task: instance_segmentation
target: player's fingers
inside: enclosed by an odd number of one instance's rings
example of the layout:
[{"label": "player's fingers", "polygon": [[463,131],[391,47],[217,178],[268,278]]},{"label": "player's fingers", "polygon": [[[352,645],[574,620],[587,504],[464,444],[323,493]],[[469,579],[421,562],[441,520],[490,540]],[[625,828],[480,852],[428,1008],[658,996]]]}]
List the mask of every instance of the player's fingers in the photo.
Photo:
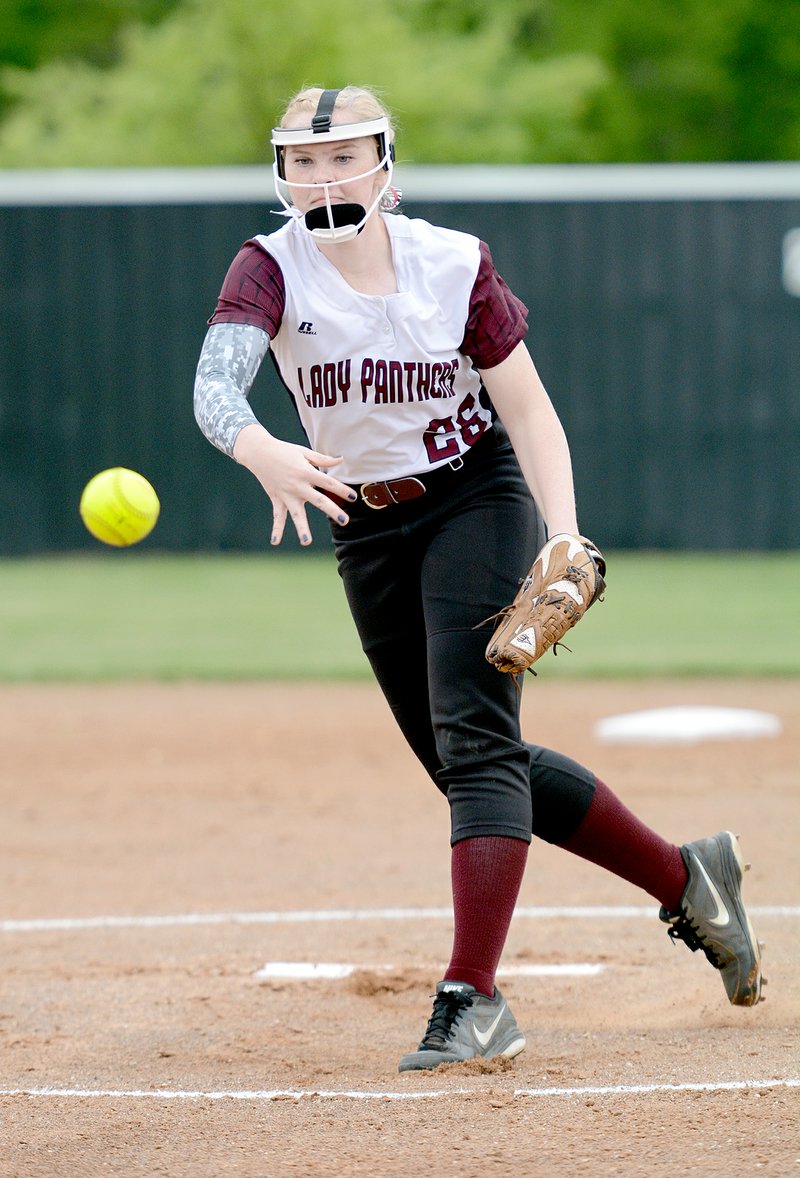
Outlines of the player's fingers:
[{"label": "player's fingers", "polygon": [[334,476],[325,474],[322,474],[317,482],[318,487],[325,493],[332,494],[346,501],[354,502],[357,498],[357,493],[353,488],[343,483]]},{"label": "player's fingers", "polygon": [[319,492],[309,500],[316,507],[331,519],[341,525],[346,525],[349,521],[349,517],[338,502],[330,498],[322,492]]},{"label": "player's fingers", "polygon": [[347,501],[354,502],[357,498],[356,492],[333,475],[325,474],[325,468],[336,465],[342,461],[342,456],[334,457],[314,451],[307,451],[307,456],[312,465],[319,470],[321,478],[315,480],[317,486],[322,490]]},{"label": "player's fingers", "polygon": [[306,450],[306,457],[315,467],[322,468],[327,468],[339,464],[342,460],[342,456],[335,457],[311,450]]},{"label": "player's fingers", "polygon": [[311,544],[312,538],[305,511],[302,507],[291,509],[290,514],[299,539],[302,546],[306,546]]},{"label": "player's fingers", "polygon": [[273,505],[273,525],[271,533],[270,543],[274,546],[280,544],[284,534],[286,518],[286,509]]}]

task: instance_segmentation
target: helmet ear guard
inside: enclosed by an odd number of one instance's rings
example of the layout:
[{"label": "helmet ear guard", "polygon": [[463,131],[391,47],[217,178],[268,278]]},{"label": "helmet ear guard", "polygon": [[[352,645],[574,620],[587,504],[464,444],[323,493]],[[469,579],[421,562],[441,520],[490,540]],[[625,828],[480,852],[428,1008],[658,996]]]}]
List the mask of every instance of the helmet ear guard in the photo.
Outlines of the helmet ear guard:
[{"label": "helmet ear guard", "polygon": [[[332,125],[335,102],[341,90],[323,90],[310,126],[301,128],[273,128],[271,141],[274,151],[273,173],[277,195],[288,215],[298,220],[317,240],[332,243],[351,240],[361,232],[368,218],[383,199],[390,185],[395,157],[394,145],[389,141],[390,127],[387,116],[353,123]],[[312,209],[304,216],[292,203],[290,188],[285,175],[285,147],[293,145],[301,146],[363,138],[374,136],[378,147],[379,161],[375,167],[357,176],[338,182],[340,186],[364,178],[380,170],[386,171],[385,182],[368,210],[356,203],[332,204],[329,196],[330,183],[295,184],[290,187],[321,189],[325,198],[325,204]]]}]

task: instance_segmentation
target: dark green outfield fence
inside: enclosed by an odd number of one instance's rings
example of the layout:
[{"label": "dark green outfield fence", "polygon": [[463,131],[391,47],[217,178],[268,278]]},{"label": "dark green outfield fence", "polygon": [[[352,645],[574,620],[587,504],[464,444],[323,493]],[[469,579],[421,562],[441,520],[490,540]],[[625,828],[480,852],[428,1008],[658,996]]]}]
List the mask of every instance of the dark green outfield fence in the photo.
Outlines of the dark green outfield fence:
[{"label": "dark green outfield fence", "polygon": [[[572,445],[582,528],[608,548],[783,549],[800,545],[800,165],[779,165],[399,170],[407,213],[478,234],[490,243],[498,269],[530,308],[530,349],[564,421]],[[194,424],[190,399],[198,351],[224,272],[242,240],[277,226],[268,169],[177,172],[12,173],[0,178],[0,334],[0,556],[93,547],[76,514],[81,487],[93,473],[109,465],[128,465],[148,475],[162,497],[162,519],[146,546],[174,550],[248,550],[268,547],[269,504],[251,476],[209,446]],[[301,441],[294,410],[267,362],[253,390],[254,408],[273,431]],[[316,517],[317,541],[327,542],[327,527]]]}]

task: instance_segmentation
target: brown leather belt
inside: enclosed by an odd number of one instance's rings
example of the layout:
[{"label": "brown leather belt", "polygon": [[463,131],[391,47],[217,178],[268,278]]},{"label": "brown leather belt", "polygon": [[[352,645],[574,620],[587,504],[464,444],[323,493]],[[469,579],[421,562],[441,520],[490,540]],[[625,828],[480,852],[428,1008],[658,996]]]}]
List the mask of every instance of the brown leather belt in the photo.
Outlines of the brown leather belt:
[{"label": "brown leather belt", "polygon": [[[359,493],[360,501],[369,508],[377,510],[416,499],[440,486],[446,486],[451,476],[460,471],[476,452],[486,453],[498,445],[496,430],[492,429],[481,438],[479,443],[463,455],[418,476],[409,476],[383,481],[367,482],[353,488]],[[335,495],[329,496],[346,511],[350,512],[359,507],[360,503],[345,502]]]},{"label": "brown leather belt", "polygon": [[421,479],[414,477],[405,477],[397,479],[379,482],[371,482],[362,484],[360,488],[361,499],[370,507],[377,510],[396,504],[416,499],[425,494],[426,488]]}]

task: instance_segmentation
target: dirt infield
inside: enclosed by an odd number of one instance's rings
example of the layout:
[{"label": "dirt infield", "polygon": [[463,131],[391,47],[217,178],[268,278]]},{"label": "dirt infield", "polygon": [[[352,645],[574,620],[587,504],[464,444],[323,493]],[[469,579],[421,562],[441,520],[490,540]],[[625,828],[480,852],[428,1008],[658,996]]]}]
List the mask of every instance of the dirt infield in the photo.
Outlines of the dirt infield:
[{"label": "dirt infield", "polygon": [[[526,1051],[509,1067],[463,1065],[429,1074],[396,1073],[397,1058],[419,1040],[450,945],[447,808],[409,754],[375,688],[254,685],[25,686],[0,688],[1,794],[0,1175],[388,1175],[634,1175],[796,1173],[800,1154],[797,1024],[800,1013],[798,819],[800,815],[800,682],[548,684],[543,676],[526,686],[525,734],[590,764],[640,815],[678,842],[726,827],[738,831],[752,867],[744,891],[766,952],[767,1001],[752,1011],[729,1007],[719,978],[703,958],[669,942],[648,896],[553,847],[535,843],[503,963],[506,970],[559,965],[556,976],[509,975],[502,983],[529,1041]],[[755,707],[780,716],[780,737],[657,747],[602,745],[593,736],[597,719],[627,710],[690,703]],[[360,968],[342,980],[263,980],[255,975],[267,962],[348,963]]]}]

